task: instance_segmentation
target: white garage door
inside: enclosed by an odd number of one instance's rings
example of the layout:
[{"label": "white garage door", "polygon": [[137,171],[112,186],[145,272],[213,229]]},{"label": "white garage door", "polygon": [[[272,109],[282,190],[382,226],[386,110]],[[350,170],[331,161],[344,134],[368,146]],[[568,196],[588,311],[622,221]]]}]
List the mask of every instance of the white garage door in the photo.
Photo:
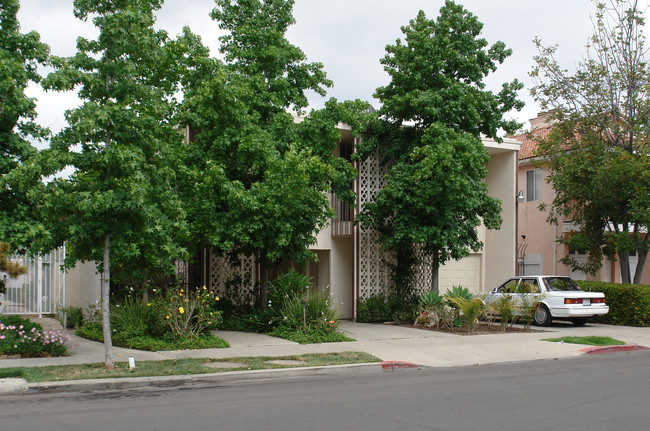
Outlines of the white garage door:
[{"label": "white garage door", "polygon": [[474,293],[479,293],[481,284],[481,255],[475,254],[458,261],[448,261],[440,268],[439,277],[439,291],[443,293],[455,286],[461,285],[463,287],[467,288]]}]

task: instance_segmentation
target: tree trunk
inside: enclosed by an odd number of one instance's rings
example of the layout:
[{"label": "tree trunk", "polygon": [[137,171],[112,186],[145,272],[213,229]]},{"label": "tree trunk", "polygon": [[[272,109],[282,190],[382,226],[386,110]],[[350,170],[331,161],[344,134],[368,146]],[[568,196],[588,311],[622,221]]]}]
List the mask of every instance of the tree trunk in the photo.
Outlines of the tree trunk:
[{"label": "tree trunk", "polygon": [[105,236],[104,249],[104,254],[102,278],[102,320],[104,341],[105,363],[105,367],[110,369],[114,368],[112,345],[110,322],[110,311],[109,307],[110,293],[110,236],[107,232]]},{"label": "tree trunk", "polygon": [[619,260],[619,264],[621,275],[621,279],[622,283],[631,283],[630,269],[629,262],[629,252],[618,252]]},{"label": "tree trunk", "polygon": [[633,280],[633,284],[641,284],[641,279],[643,272],[648,253],[646,252],[638,252],[638,259],[636,268]]},{"label": "tree trunk", "polygon": [[434,252],[432,256],[431,279],[431,291],[435,292],[439,292],[439,265],[438,252]]}]

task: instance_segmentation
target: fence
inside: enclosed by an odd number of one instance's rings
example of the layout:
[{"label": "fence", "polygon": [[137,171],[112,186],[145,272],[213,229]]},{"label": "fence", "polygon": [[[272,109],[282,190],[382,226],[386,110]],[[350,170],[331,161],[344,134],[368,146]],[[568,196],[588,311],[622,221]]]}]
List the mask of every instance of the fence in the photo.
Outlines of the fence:
[{"label": "fence", "polygon": [[65,304],[65,273],[61,268],[65,255],[65,248],[60,248],[48,254],[32,257],[21,255],[11,255],[10,259],[19,262],[28,269],[27,273],[15,278],[5,277],[6,291],[4,302],[4,314],[35,314],[42,315],[55,313],[59,304]]}]

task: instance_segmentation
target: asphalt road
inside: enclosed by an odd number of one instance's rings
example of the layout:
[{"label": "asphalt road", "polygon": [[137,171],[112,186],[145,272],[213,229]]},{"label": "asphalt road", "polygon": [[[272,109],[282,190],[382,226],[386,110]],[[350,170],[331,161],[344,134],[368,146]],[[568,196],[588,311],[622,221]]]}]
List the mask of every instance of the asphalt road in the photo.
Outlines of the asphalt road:
[{"label": "asphalt road", "polygon": [[647,431],[650,427],[650,351],[531,362],[472,367],[407,370],[385,373],[278,380],[205,388],[129,391],[108,393],[46,394],[0,397],[0,431],[36,430],[189,430],[254,430],[258,431],[287,430],[359,431],[364,430],[450,430],[469,431],[604,430]]}]

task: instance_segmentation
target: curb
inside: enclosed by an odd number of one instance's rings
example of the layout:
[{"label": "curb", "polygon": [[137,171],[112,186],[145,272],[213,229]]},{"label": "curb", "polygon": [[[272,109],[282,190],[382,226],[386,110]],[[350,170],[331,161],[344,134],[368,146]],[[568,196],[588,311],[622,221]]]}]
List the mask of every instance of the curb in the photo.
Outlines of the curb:
[{"label": "curb", "polygon": [[602,354],[613,353],[634,351],[641,350],[649,350],[648,347],[641,346],[637,344],[630,344],[626,345],[622,345],[600,346],[592,347],[581,349],[579,350],[585,354]]},{"label": "curb", "polygon": [[388,371],[393,371],[396,369],[423,368],[422,367],[415,364],[409,362],[397,361],[385,361],[381,363],[382,369]]},{"label": "curb", "polygon": [[28,383],[22,378],[0,379],[0,397],[4,395],[27,395],[41,393],[94,392],[117,391],[121,390],[155,388],[159,389],[230,384],[240,384],[264,382],[277,379],[290,379],[310,377],[387,372],[403,369],[419,369],[426,368],[412,364],[394,361],[385,362],[307,367],[241,371],[188,375],[113,378],[34,383]]}]

